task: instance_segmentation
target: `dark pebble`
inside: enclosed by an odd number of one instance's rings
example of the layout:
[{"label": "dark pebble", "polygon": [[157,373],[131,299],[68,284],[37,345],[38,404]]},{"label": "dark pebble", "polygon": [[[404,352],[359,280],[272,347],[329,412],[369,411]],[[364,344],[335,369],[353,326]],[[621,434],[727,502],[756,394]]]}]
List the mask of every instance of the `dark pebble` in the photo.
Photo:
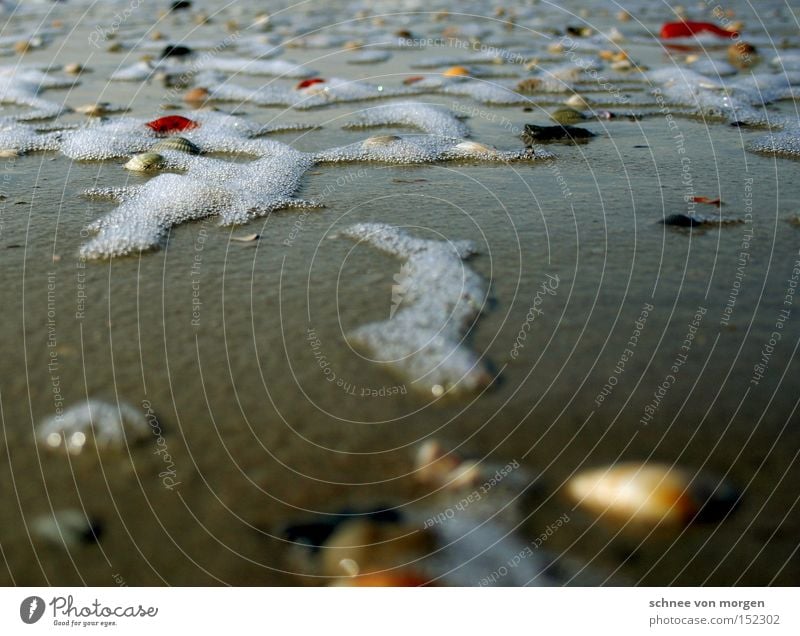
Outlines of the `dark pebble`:
[{"label": "dark pebble", "polygon": [[182,57],[190,55],[194,52],[191,49],[185,46],[177,45],[167,45],[163,50],[160,57],[162,58],[173,57]]},{"label": "dark pebble", "polygon": [[176,1],[171,3],[170,10],[174,11],[190,9],[192,5],[191,1],[185,0]]},{"label": "dark pebble", "polygon": [[379,523],[397,523],[402,520],[400,514],[395,510],[387,508],[368,510],[357,510],[347,508],[335,514],[324,516],[318,521],[289,525],[282,532],[283,537],[289,541],[306,545],[313,551],[318,551],[319,549],[342,523],[357,518],[362,518]]},{"label": "dark pebble", "polygon": [[586,129],[567,125],[541,126],[526,123],[524,131],[521,135],[521,137],[528,148],[537,142],[568,141],[583,140],[595,137],[595,134]]},{"label": "dark pebble", "polygon": [[702,225],[703,221],[694,217],[684,214],[673,214],[667,216],[661,221],[664,225],[684,227],[694,227]]}]

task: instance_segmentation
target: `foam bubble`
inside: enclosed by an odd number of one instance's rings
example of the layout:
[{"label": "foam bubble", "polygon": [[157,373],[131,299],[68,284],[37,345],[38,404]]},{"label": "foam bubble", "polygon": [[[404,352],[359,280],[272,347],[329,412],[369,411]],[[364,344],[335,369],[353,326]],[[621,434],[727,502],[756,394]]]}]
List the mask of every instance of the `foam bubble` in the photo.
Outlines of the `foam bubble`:
[{"label": "foam bubble", "polygon": [[461,121],[448,109],[444,107],[416,102],[402,102],[367,108],[359,112],[355,118],[345,125],[348,127],[407,126],[416,128],[428,134],[444,137],[460,138],[467,137],[469,133],[468,127]]},{"label": "foam bubble", "polygon": [[324,82],[300,89],[271,84],[255,89],[227,83],[211,88],[211,98],[219,101],[247,102],[265,106],[288,106],[298,109],[308,109],[332,104],[409,95],[419,91],[404,87],[390,87],[353,80],[347,80],[339,78],[331,78]]},{"label": "foam bubble", "polygon": [[452,242],[417,239],[392,226],[378,223],[365,223],[352,226],[344,230],[341,235],[369,244],[404,261],[400,276],[396,278],[400,298],[389,320],[368,324],[353,330],[347,338],[355,344],[364,347],[381,363],[406,377],[418,388],[438,396],[447,391],[460,392],[476,391],[488,385],[491,377],[480,357],[466,346],[464,336],[480,313],[487,296],[486,286],[480,276],[464,265],[463,260],[475,252],[470,242]]},{"label": "foam bubble", "polygon": [[315,154],[315,161],[322,163],[332,163],[367,161],[374,161],[398,164],[413,164],[462,159],[471,159],[502,162],[538,160],[552,158],[552,153],[539,149],[523,149],[516,151],[502,151],[474,142],[465,142],[455,139],[427,136],[412,136],[383,136],[370,138],[364,141],[349,145],[325,150]]},{"label": "foam bubble", "polygon": [[85,258],[102,258],[132,254],[159,246],[170,228],[181,223],[218,214],[223,224],[242,223],[280,208],[310,206],[308,202],[291,198],[299,185],[300,178],[311,164],[308,156],[278,142],[260,140],[263,157],[247,164],[234,163],[177,152],[163,152],[168,165],[179,167],[187,171],[185,175],[161,174],[138,188],[111,193],[121,199],[119,207],[89,226],[97,235],[80,248]]},{"label": "foam bubble", "polygon": [[91,399],[66,409],[62,414],[44,419],[37,428],[36,435],[41,444],[53,449],[66,448],[70,453],[79,454],[91,441],[99,449],[124,449],[127,444],[146,439],[150,436],[150,428],[144,415],[141,411],[126,403],[109,403]]}]

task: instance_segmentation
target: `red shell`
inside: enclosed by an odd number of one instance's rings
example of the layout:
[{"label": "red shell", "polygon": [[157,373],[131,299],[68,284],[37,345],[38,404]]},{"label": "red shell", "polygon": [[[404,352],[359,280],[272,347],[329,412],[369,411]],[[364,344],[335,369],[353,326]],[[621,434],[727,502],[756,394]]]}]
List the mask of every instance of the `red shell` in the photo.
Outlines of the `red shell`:
[{"label": "red shell", "polygon": [[690,199],[694,202],[699,203],[719,206],[723,203],[720,198],[713,199],[705,196],[694,196]]},{"label": "red shell", "polygon": [[662,26],[660,33],[660,37],[664,39],[688,37],[703,32],[708,32],[721,37],[732,38],[739,34],[735,32],[725,30],[712,23],[705,22],[685,21],[678,22],[666,23]]},{"label": "red shell", "polygon": [[312,78],[303,80],[296,85],[296,90],[300,90],[311,86],[317,84],[326,82],[326,80],[319,78]]},{"label": "red shell", "polygon": [[412,76],[408,77],[403,80],[403,84],[408,85],[416,83],[425,79],[424,76]]},{"label": "red shell", "polygon": [[169,133],[189,130],[199,127],[198,123],[192,120],[182,116],[165,116],[146,123],[145,125],[158,133]]}]

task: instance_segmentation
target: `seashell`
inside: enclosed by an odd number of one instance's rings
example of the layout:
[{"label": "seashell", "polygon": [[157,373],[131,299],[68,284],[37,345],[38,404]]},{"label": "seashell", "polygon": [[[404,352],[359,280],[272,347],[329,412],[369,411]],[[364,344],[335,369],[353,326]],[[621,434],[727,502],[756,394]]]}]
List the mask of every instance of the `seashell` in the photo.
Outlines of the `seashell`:
[{"label": "seashell", "polygon": [[206,101],[209,97],[210,93],[206,88],[200,87],[196,87],[191,89],[185,93],[183,98],[185,102],[192,104],[200,104]]},{"label": "seashell", "polygon": [[531,93],[537,91],[541,87],[542,79],[533,77],[521,80],[516,86],[516,90],[522,93]]},{"label": "seashell", "polygon": [[193,129],[199,127],[198,123],[185,117],[176,115],[163,117],[157,119],[146,123],[146,126],[158,133],[165,133],[178,132]]},{"label": "seashell", "polygon": [[456,490],[473,487],[479,484],[483,475],[479,462],[470,460],[462,462],[462,464],[448,474],[446,484],[447,488]]},{"label": "seashell", "polygon": [[14,44],[14,51],[19,54],[24,54],[31,50],[33,46],[31,42],[26,40],[22,40],[24,41],[19,41]]},{"label": "seashell", "polygon": [[153,41],[159,41],[164,39],[164,36],[162,32],[158,31],[153,31],[151,35],[150,34],[150,39]]},{"label": "seashell", "polygon": [[106,48],[107,52],[113,52],[111,53],[119,52],[123,50],[123,45],[119,42],[113,42]]},{"label": "seashell", "polygon": [[83,105],[75,108],[75,112],[89,116],[96,117],[104,116],[112,112],[109,108],[109,104],[105,102],[100,103]]},{"label": "seashell", "polygon": [[660,38],[664,39],[679,38],[684,38],[704,32],[708,32],[720,37],[724,37],[729,38],[735,35],[736,31],[725,30],[715,24],[707,22],[684,21],[663,24],[660,31]]},{"label": "seashell", "polygon": [[730,46],[727,51],[728,58],[730,63],[741,68],[747,68],[757,63],[758,59],[758,53],[756,47],[744,41],[740,41]]},{"label": "seashell", "polygon": [[165,164],[165,160],[163,156],[157,153],[149,152],[135,155],[124,165],[124,168],[132,171],[145,172],[161,169]]},{"label": "seashell", "polygon": [[76,509],[58,510],[50,514],[37,517],[31,523],[32,533],[39,539],[46,542],[68,548],[73,548],[83,544],[95,543],[100,537],[103,528],[98,522],[90,519],[81,511]]},{"label": "seashell", "polygon": [[667,526],[684,526],[695,520],[712,520],[720,518],[720,513],[729,511],[735,502],[735,495],[731,489],[721,483],[700,475],[694,475],[689,471],[663,464],[626,463],[613,466],[585,471],[575,476],[567,483],[566,490],[569,497],[585,508],[599,515],[607,515],[620,521],[652,526],[663,524]]},{"label": "seashell", "polygon": [[246,243],[250,243],[256,241],[260,238],[259,234],[255,233],[241,236],[231,236],[230,240],[238,242]]},{"label": "seashell", "polygon": [[469,70],[463,66],[453,66],[443,71],[442,75],[446,77],[468,77],[470,74]]},{"label": "seashell", "polygon": [[81,64],[77,63],[69,63],[64,66],[63,69],[64,72],[71,75],[78,75],[86,70]]},{"label": "seashell", "polygon": [[622,32],[615,27],[611,27],[613,28],[605,35],[612,43],[619,43],[624,42],[626,38]]},{"label": "seashell", "polygon": [[565,108],[560,108],[551,113],[550,116],[553,120],[560,124],[571,124],[578,123],[587,119],[585,115],[576,109],[569,107],[563,107]]},{"label": "seashell", "polygon": [[15,158],[21,156],[21,154],[18,150],[12,149],[0,149],[0,158]]},{"label": "seashell", "polygon": [[315,78],[311,78],[303,80],[298,83],[295,88],[297,90],[302,90],[317,84],[323,83],[327,81],[322,78],[317,77]]},{"label": "seashell", "polygon": [[442,483],[443,478],[459,467],[463,459],[454,452],[448,454],[440,443],[436,440],[428,440],[418,449],[415,460],[415,478],[423,484]]},{"label": "seashell", "polygon": [[410,85],[423,80],[426,78],[423,76],[411,76],[404,79],[403,82],[404,85]]},{"label": "seashell", "polygon": [[632,18],[631,14],[627,11],[623,10],[624,11],[619,11],[616,15],[616,19],[620,22],[629,22]]},{"label": "seashell", "polygon": [[399,136],[393,135],[381,135],[367,138],[361,145],[366,148],[375,147],[381,147],[390,145],[395,142],[401,139]]},{"label": "seashell", "polygon": [[195,155],[200,154],[200,148],[195,144],[184,137],[176,136],[174,137],[170,137],[159,141],[150,148],[152,155],[152,151],[172,150]]},{"label": "seashell", "polygon": [[565,104],[571,107],[586,110],[590,109],[591,107],[585,98],[579,94],[576,93],[566,100]]},{"label": "seashell", "polygon": [[378,523],[373,521],[356,519],[342,523],[322,547],[321,570],[325,576],[352,577],[402,566],[428,553],[433,546],[433,536],[417,527],[394,523]]},{"label": "seashell", "polygon": [[635,68],[635,64],[631,60],[627,59],[621,59],[613,62],[610,66],[612,70],[620,71],[624,71],[631,70]]},{"label": "seashell", "polygon": [[462,141],[455,146],[454,150],[472,154],[498,155],[498,150],[495,148],[479,142],[471,141]]}]

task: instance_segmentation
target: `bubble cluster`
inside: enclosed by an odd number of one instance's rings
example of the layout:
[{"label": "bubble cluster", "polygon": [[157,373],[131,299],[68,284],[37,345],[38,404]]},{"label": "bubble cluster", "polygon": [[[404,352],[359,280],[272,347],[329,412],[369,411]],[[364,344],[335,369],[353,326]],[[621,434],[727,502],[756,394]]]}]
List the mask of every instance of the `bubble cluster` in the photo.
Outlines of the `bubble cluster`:
[{"label": "bubble cluster", "polygon": [[90,399],[69,408],[59,415],[52,416],[42,421],[37,428],[36,435],[41,444],[53,449],[64,448],[72,454],[78,454],[91,442],[98,449],[121,449],[132,443],[148,438],[150,430],[147,420],[142,412],[125,402],[109,403],[94,399]]},{"label": "bubble cluster", "polygon": [[479,275],[464,265],[463,260],[475,253],[473,244],[462,241],[454,242],[427,240],[416,238],[393,226],[376,223],[365,223],[351,226],[342,231],[341,235],[370,245],[404,261],[399,307],[389,320],[368,324],[353,330],[348,336],[350,341],[368,350],[375,359],[405,376],[417,389],[441,396],[447,391],[460,392],[475,391],[490,384],[491,378],[481,357],[466,346],[465,335],[479,315],[487,297],[486,285]]},{"label": "bubble cluster", "polygon": [[356,117],[347,123],[346,127],[410,126],[430,135],[453,138],[463,138],[469,135],[469,128],[448,109],[444,107],[415,102],[401,102],[366,108],[358,113]]}]

